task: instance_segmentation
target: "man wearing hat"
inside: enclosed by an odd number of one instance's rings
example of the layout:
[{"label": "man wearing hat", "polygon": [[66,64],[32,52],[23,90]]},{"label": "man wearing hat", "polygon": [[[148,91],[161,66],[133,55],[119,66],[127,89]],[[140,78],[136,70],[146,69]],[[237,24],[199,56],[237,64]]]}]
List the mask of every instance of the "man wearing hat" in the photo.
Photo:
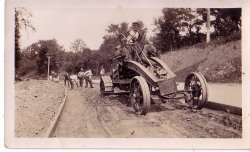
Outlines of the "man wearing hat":
[{"label": "man wearing hat", "polygon": [[131,28],[131,29],[127,34],[126,40],[127,44],[127,47],[131,55],[133,60],[140,62],[141,62],[138,52],[139,49],[138,46],[137,42],[139,42],[141,36],[140,31],[140,24],[137,20],[137,22],[133,22]]},{"label": "man wearing hat", "polygon": [[89,83],[91,88],[94,88],[92,83],[92,79],[91,78],[93,74],[92,73],[91,69],[87,68],[89,69],[84,73],[85,85],[86,83],[85,88],[89,87],[88,86],[88,82]]},{"label": "man wearing hat", "polygon": [[65,72],[64,75],[64,82],[65,88],[67,83],[68,83],[68,88],[70,83],[71,89],[75,88],[74,87],[74,84],[71,78],[67,72]]},{"label": "man wearing hat", "polygon": [[80,86],[83,87],[84,73],[83,68],[81,68],[77,76],[78,76],[78,78],[80,82]]},{"label": "man wearing hat", "polygon": [[139,32],[140,28],[140,23],[138,22],[133,22],[131,28],[132,29],[128,32],[127,37],[127,43],[129,44],[133,44],[139,40],[140,34]]},{"label": "man wearing hat", "polygon": [[103,66],[101,66],[100,69],[100,76],[104,76],[105,72],[105,70]]}]

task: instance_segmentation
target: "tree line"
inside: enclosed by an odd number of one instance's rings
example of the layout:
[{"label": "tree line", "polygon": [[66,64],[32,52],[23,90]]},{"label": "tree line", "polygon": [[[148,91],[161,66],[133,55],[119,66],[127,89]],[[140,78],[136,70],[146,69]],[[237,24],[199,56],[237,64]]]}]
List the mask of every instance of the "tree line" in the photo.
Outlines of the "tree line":
[{"label": "tree line", "polygon": [[[106,29],[106,33],[103,37],[103,42],[98,50],[93,50],[89,49],[84,41],[77,37],[74,42],[71,43],[70,51],[66,51],[63,46],[59,45],[55,39],[47,40],[40,40],[21,50],[20,45],[21,34],[20,30],[29,29],[35,32],[35,28],[31,23],[32,15],[26,8],[15,8],[15,62],[16,74],[22,76],[28,75],[32,76],[33,75],[41,77],[47,77],[48,56],[51,58],[50,67],[51,71],[59,73],[66,71],[72,74],[76,74],[81,68],[86,69],[91,68],[94,74],[98,75],[101,66],[103,66],[107,72],[110,67],[109,58],[114,54],[116,45],[120,45],[119,38],[122,34],[125,35],[129,30],[129,23],[125,22],[118,24],[110,24]],[[162,52],[173,51],[183,47],[205,42],[206,27],[207,17],[207,9],[203,8],[196,9],[184,8],[166,8],[162,9],[162,15],[154,20],[155,27],[154,31],[156,34],[148,39],[153,41],[156,48]],[[212,30],[211,35],[211,39],[219,39],[227,37],[235,33],[240,33],[241,29],[241,8],[212,8],[210,13]],[[146,41],[147,29],[141,20],[140,23],[140,30],[142,34],[141,39],[142,43]]]},{"label": "tree line", "polygon": [[[163,52],[170,51],[181,48],[187,46],[193,45],[198,43],[205,42],[206,38],[206,29],[205,31],[207,20],[207,9],[203,8],[194,9],[186,8],[164,8],[162,11],[163,16],[158,18],[154,20],[156,28],[155,31],[157,32],[154,38],[154,42],[158,49]],[[241,8],[210,8],[210,15],[211,21],[210,23],[213,30],[211,33],[211,39],[215,39],[224,38],[235,33],[240,33],[241,29]]]}]

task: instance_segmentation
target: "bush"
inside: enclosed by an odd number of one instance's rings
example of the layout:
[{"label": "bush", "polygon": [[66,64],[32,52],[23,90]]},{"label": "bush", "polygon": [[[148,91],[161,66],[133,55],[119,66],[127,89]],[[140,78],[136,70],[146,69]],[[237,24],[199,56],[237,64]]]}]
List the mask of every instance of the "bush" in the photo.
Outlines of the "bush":
[{"label": "bush", "polygon": [[27,64],[23,66],[21,65],[20,64],[20,68],[17,73],[18,75],[23,76],[31,72],[36,70],[36,67],[34,65],[30,64]]},{"label": "bush", "polygon": [[[205,49],[208,47],[206,46],[211,46],[215,47],[229,42],[234,41],[241,40],[241,32],[236,32],[238,33],[234,33],[227,37],[220,37],[216,39],[212,40],[211,41],[208,45],[206,42],[204,42],[195,44],[192,46],[185,46],[181,48],[181,50],[185,50],[191,48]],[[177,49],[176,51],[178,51]]]},{"label": "bush", "polygon": [[229,42],[234,41],[241,40],[241,32],[236,32],[238,33],[234,33],[229,36],[230,37],[225,37],[225,39],[224,39],[226,43]]},{"label": "bush", "polygon": [[224,44],[229,42],[234,41],[241,40],[241,32],[236,32],[238,33],[234,33],[227,37],[218,38],[217,40],[214,40],[210,43],[217,46],[218,45]]}]

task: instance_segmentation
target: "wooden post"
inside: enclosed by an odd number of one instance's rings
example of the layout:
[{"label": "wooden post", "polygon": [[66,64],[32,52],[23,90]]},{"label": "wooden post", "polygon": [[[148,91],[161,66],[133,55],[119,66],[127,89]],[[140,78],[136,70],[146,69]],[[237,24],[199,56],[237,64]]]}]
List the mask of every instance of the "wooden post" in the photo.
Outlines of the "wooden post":
[{"label": "wooden post", "polygon": [[48,56],[47,55],[48,59],[48,67],[47,78],[49,81],[49,72],[50,62],[50,58],[52,57]]},{"label": "wooden post", "polygon": [[208,44],[210,41],[210,8],[207,8],[207,28],[206,41]]}]

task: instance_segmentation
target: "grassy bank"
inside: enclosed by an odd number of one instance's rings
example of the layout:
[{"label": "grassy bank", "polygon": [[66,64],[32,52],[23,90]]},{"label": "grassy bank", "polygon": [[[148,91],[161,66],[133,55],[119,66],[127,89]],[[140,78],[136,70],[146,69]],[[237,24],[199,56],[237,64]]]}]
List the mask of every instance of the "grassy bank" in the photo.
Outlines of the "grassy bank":
[{"label": "grassy bank", "polygon": [[208,82],[229,83],[241,83],[241,40],[237,40],[235,41],[221,43],[220,41],[213,41],[208,45],[203,43],[195,45],[190,47],[186,47],[176,51],[168,52],[162,55],[162,60],[166,62],[178,76],[177,79],[179,81],[183,81],[189,72],[199,72],[204,75]]}]

